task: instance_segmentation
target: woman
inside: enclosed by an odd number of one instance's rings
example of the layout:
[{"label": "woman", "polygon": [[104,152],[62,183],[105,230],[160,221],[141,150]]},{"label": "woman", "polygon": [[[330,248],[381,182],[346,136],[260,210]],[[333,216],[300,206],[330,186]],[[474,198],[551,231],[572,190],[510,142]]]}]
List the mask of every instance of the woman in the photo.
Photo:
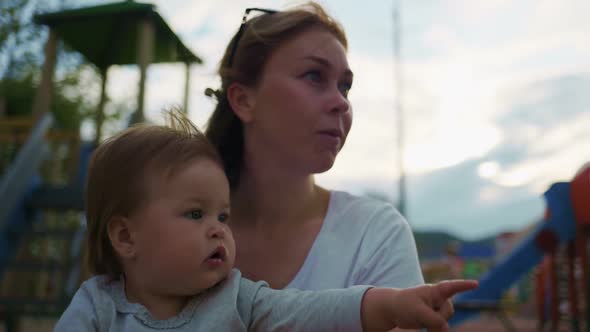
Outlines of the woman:
[{"label": "woman", "polygon": [[317,4],[311,4],[279,12],[251,8],[262,13],[243,24],[228,46],[220,65],[221,87],[218,91],[207,90],[209,95],[215,94],[219,102],[210,119],[206,133],[221,154],[232,191],[231,225],[237,245],[236,265],[247,278],[266,281],[274,288],[322,289],[347,287],[360,284],[396,287],[408,287],[423,283],[413,236],[407,223],[392,205],[365,197],[357,197],[344,192],[331,191],[314,184],[314,174],[324,172],[331,168],[338,153],[344,144],[352,122],[351,106],[347,98],[354,77],[346,57],[347,41],[343,29]]}]

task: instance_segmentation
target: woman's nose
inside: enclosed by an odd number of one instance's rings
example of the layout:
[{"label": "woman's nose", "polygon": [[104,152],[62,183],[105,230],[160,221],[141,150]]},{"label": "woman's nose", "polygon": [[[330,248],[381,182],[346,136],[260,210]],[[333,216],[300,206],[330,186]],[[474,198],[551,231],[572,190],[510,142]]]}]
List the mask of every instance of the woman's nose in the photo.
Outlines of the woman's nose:
[{"label": "woman's nose", "polygon": [[350,105],[349,101],[339,88],[337,85],[336,87],[332,88],[330,92],[329,107],[330,112],[342,113],[350,111]]}]

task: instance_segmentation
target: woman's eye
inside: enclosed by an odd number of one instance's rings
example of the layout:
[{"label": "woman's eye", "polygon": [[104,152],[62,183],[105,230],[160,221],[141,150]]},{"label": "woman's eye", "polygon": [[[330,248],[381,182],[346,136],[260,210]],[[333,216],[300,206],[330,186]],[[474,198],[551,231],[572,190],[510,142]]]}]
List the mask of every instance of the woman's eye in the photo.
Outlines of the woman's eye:
[{"label": "woman's eye", "polygon": [[352,84],[350,83],[343,83],[339,84],[339,89],[343,96],[346,97],[348,96],[349,92],[352,87]]},{"label": "woman's eye", "polygon": [[218,221],[223,222],[221,223],[225,223],[227,222],[229,218],[229,214],[227,213],[223,213],[218,216]]},{"label": "woman's eye", "polygon": [[203,215],[202,210],[192,210],[188,212],[184,215],[188,218],[196,220],[201,219]]},{"label": "woman's eye", "polygon": [[304,76],[306,79],[316,83],[321,81],[321,75],[320,71],[316,70],[312,70],[305,73]]}]

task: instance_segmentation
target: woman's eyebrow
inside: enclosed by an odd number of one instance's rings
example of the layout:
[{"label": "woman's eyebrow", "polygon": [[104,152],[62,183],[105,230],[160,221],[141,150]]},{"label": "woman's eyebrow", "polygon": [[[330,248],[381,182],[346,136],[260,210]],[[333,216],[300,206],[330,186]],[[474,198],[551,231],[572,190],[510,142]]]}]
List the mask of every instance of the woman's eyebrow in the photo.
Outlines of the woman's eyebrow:
[{"label": "woman's eyebrow", "polygon": [[[304,57],[303,56],[303,60],[309,60],[317,63],[329,69],[333,68],[332,64],[326,59],[325,58],[314,55],[309,55]],[[344,73],[347,76],[353,77],[353,72],[348,68],[347,68]]]}]

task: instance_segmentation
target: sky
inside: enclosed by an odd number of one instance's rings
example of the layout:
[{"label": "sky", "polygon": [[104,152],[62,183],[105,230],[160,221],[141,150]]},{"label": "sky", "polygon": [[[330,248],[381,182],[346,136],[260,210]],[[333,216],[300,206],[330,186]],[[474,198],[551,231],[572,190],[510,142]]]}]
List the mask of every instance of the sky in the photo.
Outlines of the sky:
[{"label": "sky", "polygon": [[[491,0],[483,1],[461,0],[370,0],[361,2],[348,0],[319,1],[344,27],[349,39],[348,61],[355,74],[354,85],[349,97],[353,106],[354,122],[345,146],[332,170],[317,176],[317,182],[329,188],[361,194],[378,192],[395,200],[397,196],[398,163],[396,102],[401,101],[405,124],[403,157],[408,185],[408,221],[415,230],[442,230],[467,239],[477,239],[505,231],[517,231],[538,220],[544,213],[543,193],[553,182],[568,181],[590,158],[590,19],[590,2],[586,0]],[[238,28],[245,7],[283,8],[298,2],[220,0],[214,1],[179,0],[158,0],[152,2],[185,44],[205,61],[205,65],[192,67],[188,115],[200,126],[204,125],[215,103],[203,94],[204,88],[220,86],[215,71],[227,43]],[[154,122],[161,122],[161,108],[183,103],[184,67],[179,65],[155,65],[149,69],[145,115]],[[112,67],[109,72],[108,94],[115,100],[135,100],[138,72],[134,67]],[[393,35],[393,10],[397,5],[400,13],[400,66],[395,66]],[[400,95],[394,79],[397,72],[401,78]]]}]

